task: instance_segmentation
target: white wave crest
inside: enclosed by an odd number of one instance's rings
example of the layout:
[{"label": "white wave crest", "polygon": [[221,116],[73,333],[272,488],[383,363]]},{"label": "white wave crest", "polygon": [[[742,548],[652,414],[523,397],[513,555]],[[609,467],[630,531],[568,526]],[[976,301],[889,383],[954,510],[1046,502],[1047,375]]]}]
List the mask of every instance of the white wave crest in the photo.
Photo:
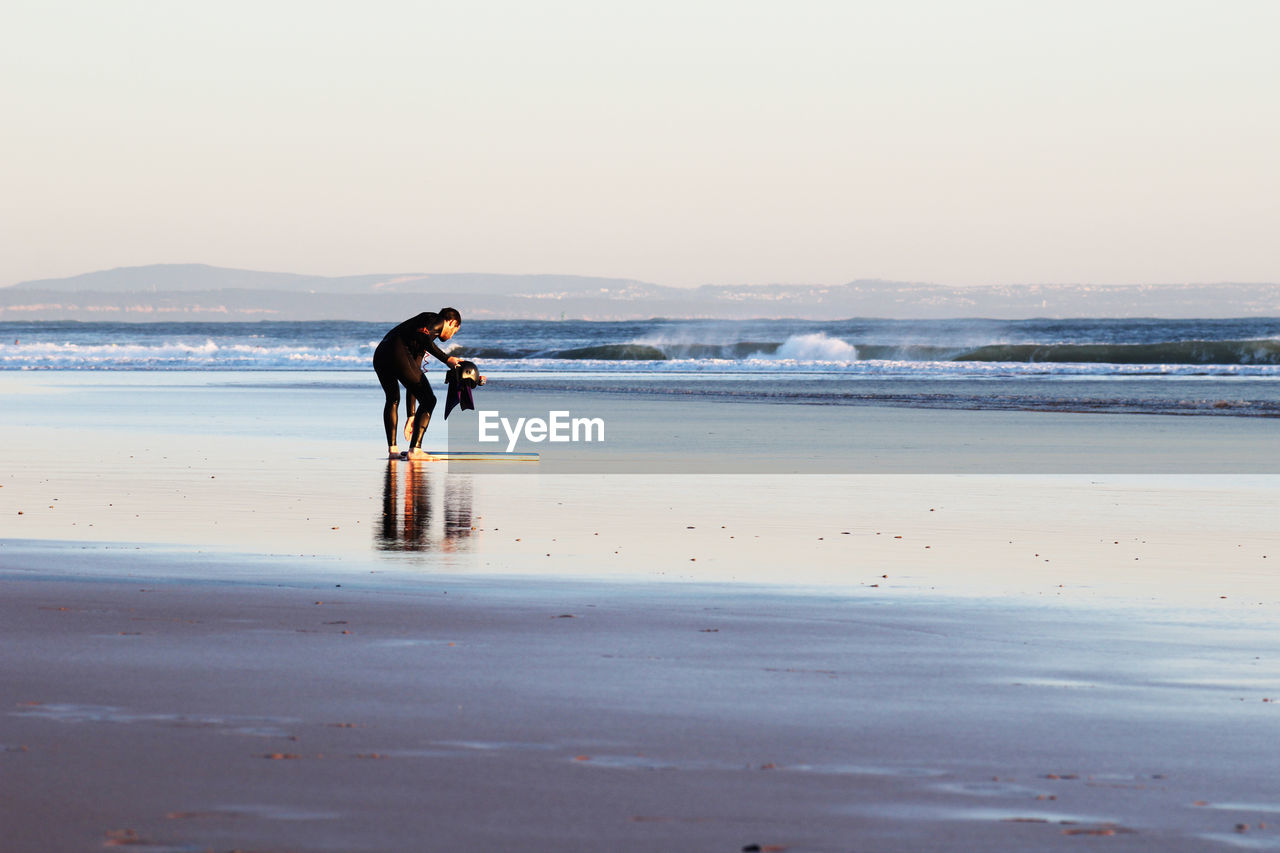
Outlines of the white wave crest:
[{"label": "white wave crest", "polygon": [[773,354],[756,353],[752,358],[785,360],[844,363],[858,361],[858,356],[856,347],[838,338],[832,338],[821,332],[790,336]]},{"label": "white wave crest", "polygon": [[101,369],[276,369],[294,367],[301,363],[319,367],[347,368],[368,365],[372,345],[337,345],[329,347],[249,344],[208,339],[201,341],[171,340],[138,344],[114,342],[100,344],[37,342],[0,346],[0,369],[80,368]]}]

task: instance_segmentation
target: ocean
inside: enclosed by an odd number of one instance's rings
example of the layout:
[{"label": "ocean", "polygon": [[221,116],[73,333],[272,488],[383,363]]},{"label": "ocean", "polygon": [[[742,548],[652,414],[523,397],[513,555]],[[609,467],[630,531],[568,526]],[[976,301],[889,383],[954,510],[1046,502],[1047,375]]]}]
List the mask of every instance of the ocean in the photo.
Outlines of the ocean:
[{"label": "ocean", "polygon": [[[834,321],[766,320],[755,321],[665,320],[626,322],[470,321],[453,342],[458,352],[477,361],[484,372],[510,388],[569,393],[582,389],[633,395],[704,395],[736,401],[792,401],[828,405],[882,405],[927,408],[1002,409],[1262,417],[1280,417],[1280,317],[1229,320],[1093,319],[1003,321],[979,319],[928,321],[858,319]],[[349,384],[356,377],[335,374],[368,371],[373,350],[391,323],[325,322],[148,323],[0,322],[0,370],[111,371],[294,372]]]},{"label": "ocean", "polygon": [[[810,321],[786,320],[739,321],[667,320],[615,322],[561,321],[471,321],[456,341],[469,357],[514,372],[643,372],[700,371],[746,373],[810,370],[849,375],[877,374],[1132,375],[1280,375],[1280,317],[1227,320],[1104,319],[1003,321],[978,319],[935,321],[873,320]],[[0,369],[217,370],[364,369],[389,324],[334,321],[304,322],[154,323],[0,322]]]}]

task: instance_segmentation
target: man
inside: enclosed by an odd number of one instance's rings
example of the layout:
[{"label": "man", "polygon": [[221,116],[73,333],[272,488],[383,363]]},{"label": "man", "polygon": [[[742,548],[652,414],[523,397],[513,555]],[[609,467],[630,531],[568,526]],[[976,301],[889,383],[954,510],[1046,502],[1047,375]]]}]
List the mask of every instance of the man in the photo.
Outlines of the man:
[{"label": "man", "polygon": [[[422,369],[422,360],[427,352],[451,368],[459,362],[459,358],[447,355],[435,341],[449,341],[459,330],[461,321],[460,313],[455,308],[443,308],[438,313],[424,312],[398,325],[389,331],[376,348],[373,359],[373,365],[385,394],[383,417],[390,459],[401,456],[397,443],[399,385],[405,386],[408,409],[405,434],[410,443],[406,456],[410,459],[430,459],[430,455],[421,450],[421,442],[436,404],[436,398]],[[414,413],[415,399],[418,404],[416,417]]]}]

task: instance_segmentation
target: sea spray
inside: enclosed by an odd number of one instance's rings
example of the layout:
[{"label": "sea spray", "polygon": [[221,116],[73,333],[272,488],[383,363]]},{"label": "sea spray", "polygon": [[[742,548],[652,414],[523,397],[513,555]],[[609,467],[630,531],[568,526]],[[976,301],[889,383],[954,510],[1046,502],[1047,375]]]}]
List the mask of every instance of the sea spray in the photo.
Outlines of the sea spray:
[{"label": "sea spray", "polygon": [[858,361],[858,352],[856,347],[839,338],[832,338],[821,332],[791,336],[772,353],[755,353],[752,358],[767,358],[800,361],[845,363]]}]

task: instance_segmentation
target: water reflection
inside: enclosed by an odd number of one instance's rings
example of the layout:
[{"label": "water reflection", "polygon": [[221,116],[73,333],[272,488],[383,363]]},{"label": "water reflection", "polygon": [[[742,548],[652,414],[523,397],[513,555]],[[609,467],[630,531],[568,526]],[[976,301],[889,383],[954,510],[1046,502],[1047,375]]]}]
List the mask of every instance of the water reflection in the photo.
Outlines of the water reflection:
[{"label": "water reflection", "polygon": [[473,531],[472,482],[469,476],[462,474],[450,474],[440,466],[388,461],[384,482],[381,523],[375,527],[375,545],[381,551],[455,551],[467,547]]}]

